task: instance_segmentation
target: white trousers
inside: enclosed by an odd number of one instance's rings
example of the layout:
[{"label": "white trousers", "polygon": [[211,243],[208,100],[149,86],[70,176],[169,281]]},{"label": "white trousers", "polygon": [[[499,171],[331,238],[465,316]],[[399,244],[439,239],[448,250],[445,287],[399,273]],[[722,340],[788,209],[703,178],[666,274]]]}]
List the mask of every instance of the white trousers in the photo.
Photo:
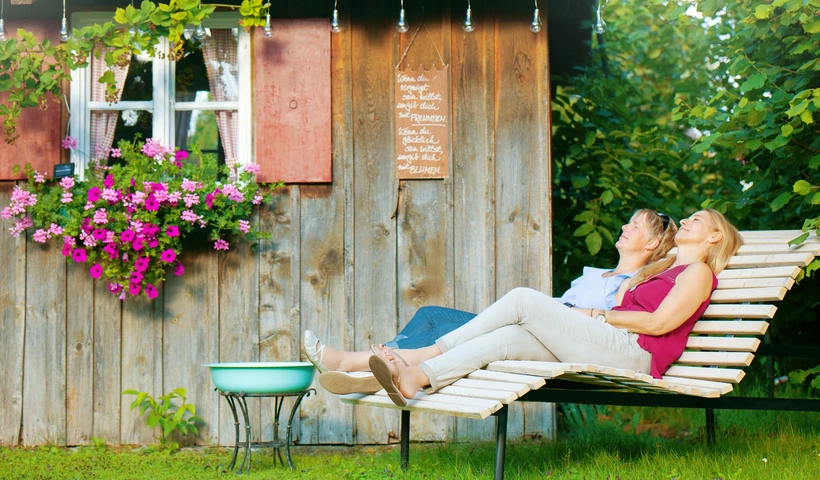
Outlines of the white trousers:
[{"label": "white trousers", "polygon": [[543,293],[527,288],[515,288],[463,326],[438,339],[436,343],[442,354],[419,365],[431,382],[431,391],[435,391],[497,360],[527,360],[594,364],[628,369],[646,373],[651,372],[651,354],[637,344],[638,335],[602,322],[567,307]]}]

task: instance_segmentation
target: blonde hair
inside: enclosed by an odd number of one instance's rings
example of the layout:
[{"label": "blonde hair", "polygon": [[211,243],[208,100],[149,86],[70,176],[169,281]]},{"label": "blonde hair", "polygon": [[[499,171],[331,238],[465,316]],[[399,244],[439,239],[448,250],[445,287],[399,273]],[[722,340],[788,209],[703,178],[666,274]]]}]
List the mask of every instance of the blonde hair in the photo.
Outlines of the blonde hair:
[{"label": "blonde hair", "polygon": [[[715,230],[721,233],[722,238],[709,249],[705,262],[716,275],[724,269],[743,243],[740,233],[720,212],[708,208],[703,210],[709,217]],[[630,279],[628,284],[629,288],[669,268],[676,261],[676,255],[659,259],[644,266]],[[673,243],[675,234],[671,235]]]},{"label": "blonde hair", "polygon": [[728,264],[731,257],[735,255],[738,250],[743,243],[743,240],[737,228],[728,221],[723,214],[713,209],[708,208],[703,210],[708,214],[716,231],[722,233],[722,239],[710,248],[705,262],[711,268],[715,275],[721,272]]},{"label": "blonde hair", "polygon": [[634,215],[644,215],[648,229],[647,240],[658,238],[659,242],[658,246],[648,260],[648,264],[638,270],[634,276],[629,280],[628,286],[630,287],[639,283],[649,277],[669,268],[675,260],[675,256],[667,257],[668,252],[674,247],[674,239],[678,229],[677,224],[669,216],[662,214],[650,209],[640,209]]}]

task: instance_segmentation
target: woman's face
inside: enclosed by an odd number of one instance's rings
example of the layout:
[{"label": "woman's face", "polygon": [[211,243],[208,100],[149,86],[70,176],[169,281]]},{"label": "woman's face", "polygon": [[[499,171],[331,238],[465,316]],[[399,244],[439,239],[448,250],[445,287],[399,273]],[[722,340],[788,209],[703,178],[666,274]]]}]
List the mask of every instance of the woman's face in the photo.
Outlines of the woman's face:
[{"label": "woman's face", "polygon": [[680,221],[680,226],[675,238],[675,244],[683,242],[694,243],[702,243],[709,242],[711,237],[715,236],[716,228],[709,214],[704,211],[697,211],[689,217]]},{"label": "woman's face", "polygon": [[619,251],[639,251],[644,249],[648,242],[649,230],[647,222],[646,214],[639,214],[633,216],[628,223],[622,226],[622,233],[615,245]]}]

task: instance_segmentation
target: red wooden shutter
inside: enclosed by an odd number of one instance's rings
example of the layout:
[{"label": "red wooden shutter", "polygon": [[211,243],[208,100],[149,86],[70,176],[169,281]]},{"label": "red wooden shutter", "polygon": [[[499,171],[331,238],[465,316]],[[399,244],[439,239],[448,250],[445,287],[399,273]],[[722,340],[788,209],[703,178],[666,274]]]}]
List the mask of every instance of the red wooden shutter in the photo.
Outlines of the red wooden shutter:
[{"label": "red wooden shutter", "polygon": [[260,167],[259,182],[284,181],[288,183],[327,183],[332,181],[330,35],[329,19],[273,19],[273,35],[266,39],[261,28],[254,28],[254,101],[256,160]]},{"label": "red wooden shutter", "polygon": [[[47,103],[48,108],[44,110],[36,107],[23,109],[19,118],[16,132],[19,136],[13,145],[9,145],[0,139],[0,180],[25,179],[24,166],[29,162],[33,168],[49,177],[53,174],[53,165],[60,162],[61,148],[61,103],[48,94]],[[15,38],[18,27],[33,33],[39,42],[47,36],[53,41],[59,41],[59,23],[54,21],[8,21],[5,28],[8,35]],[[14,165],[20,165],[20,172],[17,176],[12,173]],[[0,101],[6,102],[7,94],[0,94]]]}]

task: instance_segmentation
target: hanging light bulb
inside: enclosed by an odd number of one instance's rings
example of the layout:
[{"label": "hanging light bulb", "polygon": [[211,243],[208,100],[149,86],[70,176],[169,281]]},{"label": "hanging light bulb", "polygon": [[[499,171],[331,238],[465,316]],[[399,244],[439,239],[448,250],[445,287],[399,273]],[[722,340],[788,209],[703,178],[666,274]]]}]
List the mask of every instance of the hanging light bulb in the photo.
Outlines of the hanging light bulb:
[{"label": "hanging light bulb", "polygon": [[339,20],[339,16],[337,6],[337,1],[334,1],[334,8],[332,14],[331,22],[330,24],[332,33],[339,33],[341,30],[341,26]]},{"label": "hanging light bulb", "polygon": [[470,1],[468,0],[468,4],[465,19],[463,23],[462,22],[462,27],[465,32],[471,32],[475,30],[475,25],[472,18],[471,8]]},{"label": "hanging light bulb", "polygon": [[598,3],[596,15],[596,22],[594,26],[594,29],[597,34],[601,34],[605,33],[607,27],[602,15],[603,7],[607,4],[608,0],[598,0]]},{"label": "hanging light bulb", "polygon": [[270,14],[269,11],[266,15],[266,21],[264,27],[264,31],[263,36],[266,38],[270,38],[272,35],[272,30],[270,18]]},{"label": "hanging light bulb", "polygon": [[[202,40],[207,34],[207,33],[202,23],[200,23],[196,28],[193,34],[194,37],[198,40]],[[203,7],[200,0],[199,4],[199,8]]]},{"label": "hanging light bulb", "polygon": [[4,1],[6,0],[0,0],[0,41],[4,41],[7,39],[5,30],[4,25]]},{"label": "hanging light bulb", "polygon": [[403,0],[401,0],[401,7],[399,15],[399,19],[396,25],[397,31],[401,33],[407,32],[409,29],[409,25],[406,20],[406,16],[405,11],[403,5]]},{"label": "hanging light bulb", "polygon": [[66,0],[63,0],[63,14],[61,22],[60,37],[62,42],[68,41],[70,37],[70,32],[68,28],[68,24],[66,16]]},{"label": "hanging light bulb", "polygon": [[540,18],[539,9],[538,10],[537,0],[534,1],[535,7],[534,12],[533,19],[529,27],[532,32],[537,33],[541,31],[542,27],[542,22]]}]

